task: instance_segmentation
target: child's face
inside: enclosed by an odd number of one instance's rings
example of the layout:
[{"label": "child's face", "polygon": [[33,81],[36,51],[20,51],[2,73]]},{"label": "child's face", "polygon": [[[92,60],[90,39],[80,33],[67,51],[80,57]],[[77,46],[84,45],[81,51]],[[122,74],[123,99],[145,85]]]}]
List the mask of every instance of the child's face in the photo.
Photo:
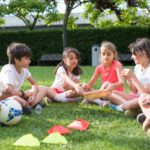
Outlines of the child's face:
[{"label": "child's face", "polygon": [[28,68],[30,63],[31,62],[30,57],[22,57],[21,60],[16,59],[15,61],[15,65],[19,66],[21,68]]},{"label": "child's face", "polygon": [[105,65],[110,65],[114,59],[114,53],[112,52],[113,51],[103,46],[102,45],[100,50],[101,52],[101,59],[102,63],[107,64]]},{"label": "child's face", "polygon": [[68,56],[69,57],[64,58],[64,62],[68,68],[74,69],[77,65],[78,64],[78,60],[76,54],[72,52],[70,52]]},{"label": "child's face", "polygon": [[147,57],[146,58],[146,54],[143,50],[143,52],[139,52],[133,53],[132,54],[131,58],[134,60],[135,64],[142,64],[146,61]]}]

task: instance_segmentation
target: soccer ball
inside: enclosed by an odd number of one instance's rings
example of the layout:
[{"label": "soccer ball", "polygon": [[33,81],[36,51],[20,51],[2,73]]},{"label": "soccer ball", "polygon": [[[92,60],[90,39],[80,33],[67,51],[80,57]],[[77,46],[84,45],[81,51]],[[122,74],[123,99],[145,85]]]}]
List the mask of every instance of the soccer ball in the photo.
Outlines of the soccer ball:
[{"label": "soccer ball", "polygon": [[6,125],[14,125],[16,124],[21,120],[22,116],[22,107],[19,102],[18,102],[12,98],[8,98],[10,99],[7,99],[0,101],[0,122]]}]

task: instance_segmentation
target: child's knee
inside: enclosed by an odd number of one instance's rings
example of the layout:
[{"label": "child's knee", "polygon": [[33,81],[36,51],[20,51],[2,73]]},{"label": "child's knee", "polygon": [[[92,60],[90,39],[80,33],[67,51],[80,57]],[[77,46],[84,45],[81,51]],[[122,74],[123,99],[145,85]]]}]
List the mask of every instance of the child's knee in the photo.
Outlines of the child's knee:
[{"label": "child's knee", "polygon": [[25,100],[18,96],[13,96],[12,98],[18,102],[23,106],[26,106],[27,104],[27,102]]},{"label": "child's knee", "polygon": [[42,92],[47,93],[49,88],[44,86],[39,86],[38,88],[38,92]]}]

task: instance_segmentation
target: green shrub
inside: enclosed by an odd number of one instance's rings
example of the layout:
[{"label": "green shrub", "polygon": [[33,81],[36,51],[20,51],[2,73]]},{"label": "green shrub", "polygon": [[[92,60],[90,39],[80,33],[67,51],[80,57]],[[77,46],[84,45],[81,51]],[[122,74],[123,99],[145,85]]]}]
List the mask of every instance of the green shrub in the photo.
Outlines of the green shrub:
[{"label": "green shrub", "polygon": [[[81,60],[82,65],[90,65],[91,63],[91,48],[93,44],[100,44],[101,42],[105,40],[113,42],[117,47],[118,52],[121,53],[129,53],[128,49],[128,45],[132,42],[137,38],[144,37],[150,37],[150,28],[138,27],[116,27],[118,28],[97,29],[84,29],[68,30],[68,46],[76,47],[80,51],[81,55],[82,61]],[[0,59],[0,65],[2,65],[8,62],[7,60],[6,51],[7,46],[12,42],[21,42],[25,43],[30,47],[31,47],[33,51],[32,64],[36,65],[38,60],[42,54],[51,53],[62,53],[63,48],[62,43],[62,31],[57,29],[57,30],[34,31],[21,31],[15,32],[11,31],[4,32],[0,32],[0,48],[1,52]]]}]

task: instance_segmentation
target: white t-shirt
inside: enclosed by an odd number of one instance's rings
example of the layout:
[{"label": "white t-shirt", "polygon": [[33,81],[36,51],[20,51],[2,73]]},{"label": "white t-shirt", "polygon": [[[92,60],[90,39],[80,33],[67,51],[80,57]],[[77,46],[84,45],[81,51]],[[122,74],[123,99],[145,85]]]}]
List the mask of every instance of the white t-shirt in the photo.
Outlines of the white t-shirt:
[{"label": "white t-shirt", "polygon": [[149,63],[148,67],[143,70],[141,66],[142,65],[136,65],[134,69],[134,72],[139,81],[144,85],[150,84],[150,65]]},{"label": "white t-shirt", "polygon": [[62,73],[66,74],[71,80],[79,80],[80,78],[79,74],[78,76],[76,76],[70,73],[68,75],[67,73],[63,66],[60,66],[57,71],[55,77],[55,79],[51,87],[54,88],[56,88],[62,91],[64,91],[63,87],[62,87],[65,82],[64,79],[59,75]]},{"label": "white t-shirt", "polygon": [[0,83],[1,81],[4,86],[5,86],[9,84],[13,86],[15,86],[13,87],[17,90],[21,90],[20,89],[25,80],[29,78],[30,76],[31,78],[31,74],[28,69],[24,68],[22,69],[20,73],[19,74],[13,64],[8,64],[4,66],[3,67],[0,73]]},{"label": "white t-shirt", "polygon": [[0,80],[0,97],[2,94],[5,89],[5,88],[2,82]]}]

